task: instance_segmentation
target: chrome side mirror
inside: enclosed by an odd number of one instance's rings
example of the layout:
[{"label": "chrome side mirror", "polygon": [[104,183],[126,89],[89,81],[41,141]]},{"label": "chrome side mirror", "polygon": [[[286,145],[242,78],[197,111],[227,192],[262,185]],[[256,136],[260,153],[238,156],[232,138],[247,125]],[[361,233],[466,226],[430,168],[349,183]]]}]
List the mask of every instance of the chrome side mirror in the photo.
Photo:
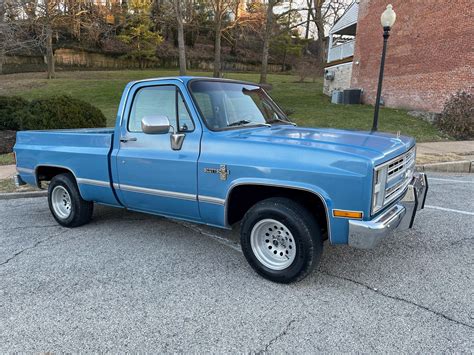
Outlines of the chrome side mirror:
[{"label": "chrome side mirror", "polygon": [[142,131],[147,134],[162,134],[169,133],[171,127],[172,133],[170,136],[171,149],[175,150],[180,150],[182,146],[184,141],[185,135],[184,133],[179,133],[175,132],[174,128],[170,124],[168,117],[164,115],[158,115],[154,116],[145,116],[141,121]]},{"label": "chrome side mirror", "polygon": [[164,115],[156,115],[152,116],[145,116],[141,121],[141,127],[143,132],[147,134],[164,134],[169,132],[170,128],[170,123],[168,117]]},{"label": "chrome side mirror", "polygon": [[179,150],[181,149],[186,135],[183,133],[176,133],[172,127],[173,132],[172,133],[170,136],[170,138],[171,148],[174,150]]}]

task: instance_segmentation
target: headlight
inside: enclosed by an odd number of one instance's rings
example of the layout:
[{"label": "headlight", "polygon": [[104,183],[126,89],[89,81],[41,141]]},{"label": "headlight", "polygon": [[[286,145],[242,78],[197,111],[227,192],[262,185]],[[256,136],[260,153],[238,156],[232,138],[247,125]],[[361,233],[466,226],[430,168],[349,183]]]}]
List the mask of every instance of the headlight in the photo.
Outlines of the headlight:
[{"label": "headlight", "polygon": [[384,206],[385,192],[385,188],[387,179],[387,175],[388,167],[386,166],[375,168],[374,173],[373,194],[372,199],[372,214],[374,214],[380,210]]}]

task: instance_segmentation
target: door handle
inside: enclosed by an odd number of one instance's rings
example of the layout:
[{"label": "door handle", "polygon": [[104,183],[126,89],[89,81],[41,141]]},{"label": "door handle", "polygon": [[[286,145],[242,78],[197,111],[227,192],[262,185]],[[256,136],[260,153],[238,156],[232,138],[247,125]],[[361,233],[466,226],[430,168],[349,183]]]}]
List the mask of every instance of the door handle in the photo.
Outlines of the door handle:
[{"label": "door handle", "polygon": [[137,138],[135,137],[122,137],[121,139],[120,137],[120,142],[125,143],[129,141],[137,141]]}]

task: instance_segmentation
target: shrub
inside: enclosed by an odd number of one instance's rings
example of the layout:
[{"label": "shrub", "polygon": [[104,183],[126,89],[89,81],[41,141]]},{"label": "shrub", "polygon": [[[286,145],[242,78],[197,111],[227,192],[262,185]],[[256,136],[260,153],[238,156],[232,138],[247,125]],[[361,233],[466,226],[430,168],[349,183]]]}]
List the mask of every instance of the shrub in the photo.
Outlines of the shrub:
[{"label": "shrub", "polygon": [[457,139],[474,139],[474,98],[472,94],[464,91],[459,91],[451,96],[447,101],[442,112],[436,121],[436,125],[443,131]]},{"label": "shrub", "polygon": [[43,99],[33,100],[29,105],[30,116],[23,126],[24,129],[59,129],[82,128],[104,127],[106,124],[106,118],[100,110],[84,101],[67,96],[59,96]]},{"label": "shrub", "polygon": [[[1,131],[0,129],[0,156],[1,158],[3,154],[7,153],[11,153],[15,144],[16,138],[16,132],[11,130],[5,130]],[[0,161],[0,165],[2,165],[1,163]]]},{"label": "shrub", "polygon": [[20,97],[8,97],[0,96],[0,130],[44,129],[90,128],[97,127],[104,127],[106,124],[106,119],[100,110],[84,101],[67,96],[58,96],[49,98],[34,100],[30,102]]},{"label": "shrub", "polygon": [[0,130],[17,130],[22,129],[23,123],[29,115],[28,108],[28,101],[20,97],[16,97],[0,96]]},{"label": "shrub", "polygon": [[310,75],[311,68],[311,64],[307,61],[303,60],[298,60],[294,66],[294,71],[295,75],[297,75],[299,79],[299,82],[304,82],[306,78]]}]

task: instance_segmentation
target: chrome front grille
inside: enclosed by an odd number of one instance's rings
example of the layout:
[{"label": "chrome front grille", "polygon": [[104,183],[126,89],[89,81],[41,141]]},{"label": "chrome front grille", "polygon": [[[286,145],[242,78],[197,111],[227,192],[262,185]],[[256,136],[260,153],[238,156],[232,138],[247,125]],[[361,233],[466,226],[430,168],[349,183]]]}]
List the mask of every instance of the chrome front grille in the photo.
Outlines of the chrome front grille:
[{"label": "chrome front grille", "polygon": [[396,158],[388,163],[387,179],[385,191],[384,205],[388,204],[399,196],[403,192],[410,182],[413,176],[416,156],[415,146],[406,153],[401,156]]},{"label": "chrome front grille", "polygon": [[388,170],[387,174],[389,180],[398,176],[403,173],[408,169],[412,168],[415,162],[415,147],[414,147],[400,157],[395,158],[394,160],[388,163]]},{"label": "chrome front grille", "polygon": [[372,207],[372,213],[376,213],[380,209],[389,204],[402,194],[412,179],[415,167],[416,153],[415,146],[407,152],[375,168],[374,189],[374,193]]}]

